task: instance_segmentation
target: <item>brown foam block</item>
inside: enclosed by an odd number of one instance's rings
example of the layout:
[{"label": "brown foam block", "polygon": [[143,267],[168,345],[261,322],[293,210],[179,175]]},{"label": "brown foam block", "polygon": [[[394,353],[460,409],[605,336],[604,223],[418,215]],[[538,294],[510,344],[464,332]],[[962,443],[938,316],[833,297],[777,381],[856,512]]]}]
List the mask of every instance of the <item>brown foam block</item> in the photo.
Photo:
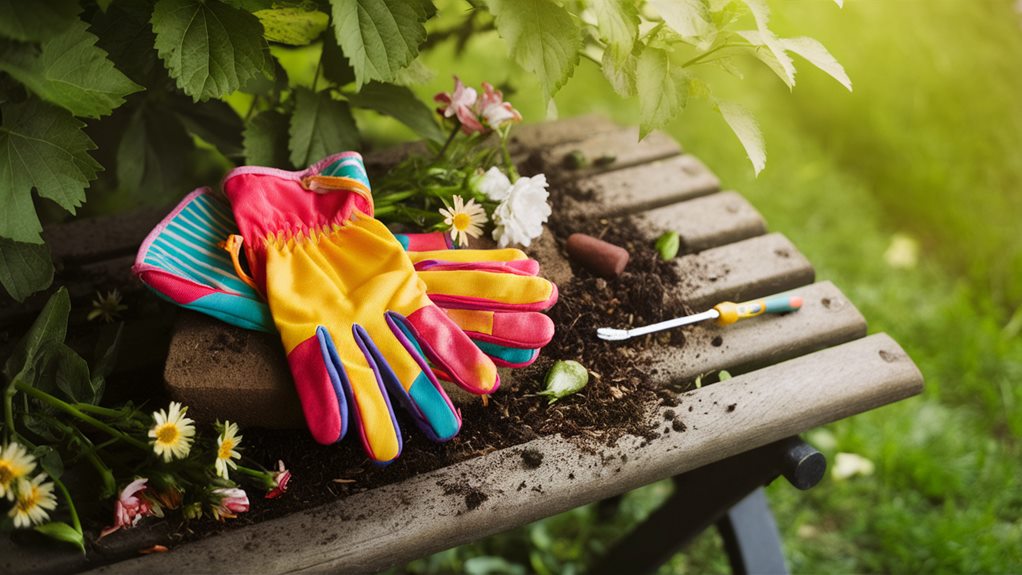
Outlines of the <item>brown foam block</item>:
[{"label": "brown foam block", "polygon": [[566,247],[569,257],[597,275],[609,279],[619,276],[624,270],[629,260],[629,255],[628,251],[618,246],[588,235],[579,233],[574,233],[567,238]]}]

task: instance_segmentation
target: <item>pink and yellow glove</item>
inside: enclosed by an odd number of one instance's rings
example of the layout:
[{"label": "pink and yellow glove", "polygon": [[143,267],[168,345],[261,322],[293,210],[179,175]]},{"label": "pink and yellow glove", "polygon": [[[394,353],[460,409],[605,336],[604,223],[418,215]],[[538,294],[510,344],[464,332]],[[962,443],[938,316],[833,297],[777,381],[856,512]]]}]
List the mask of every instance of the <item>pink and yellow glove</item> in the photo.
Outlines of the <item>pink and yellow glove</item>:
[{"label": "pink and yellow glove", "polygon": [[[372,460],[390,462],[400,454],[401,438],[388,396],[396,396],[431,439],[443,440],[453,437],[460,428],[460,415],[441,388],[426,361],[426,357],[463,389],[476,394],[491,394],[500,384],[494,365],[426,294],[426,287],[399,241],[372,214],[372,199],[364,172],[352,178],[352,166],[361,168],[361,157],[353,153],[333,155],[301,173],[250,167],[233,170],[224,181],[224,190],[232,206],[256,288],[264,294],[284,346],[310,431],[321,444],[338,441],[345,435],[350,415]],[[476,305],[471,292],[453,285],[449,295],[470,309]]]}]

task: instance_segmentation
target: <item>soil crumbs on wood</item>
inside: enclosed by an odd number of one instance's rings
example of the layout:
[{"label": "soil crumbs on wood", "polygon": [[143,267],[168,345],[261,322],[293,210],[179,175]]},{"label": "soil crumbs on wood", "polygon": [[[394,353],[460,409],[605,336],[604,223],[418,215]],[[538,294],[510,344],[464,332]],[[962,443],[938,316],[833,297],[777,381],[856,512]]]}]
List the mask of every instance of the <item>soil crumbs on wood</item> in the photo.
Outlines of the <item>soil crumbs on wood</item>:
[{"label": "soil crumbs on wood", "polygon": [[[654,343],[679,347],[684,345],[684,331],[676,330],[632,340],[627,344],[603,341],[595,337],[596,328],[606,326],[623,328],[638,326],[691,312],[686,309],[671,309],[667,293],[684,280],[660,256],[629,219],[559,222],[555,196],[554,215],[549,223],[563,256],[565,238],[572,233],[583,232],[627,249],[631,258],[623,275],[607,281],[572,263],[573,280],[559,287],[559,302],[548,312],[558,331],[535,364],[502,379],[502,386],[485,408],[479,400],[460,405],[464,424],[458,436],[444,444],[431,443],[400,409],[396,409],[403,436],[403,452],[397,460],[383,467],[368,461],[357,437],[348,437],[337,445],[323,446],[314,443],[305,431],[245,430],[246,456],[269,466],[282,459],[294,475],[287,494],[269,502],[252,493],[250,511],[225,524],[209,520],[193,521],[174,538],[194,539],[229,528],[274,518],[398,481],[544,436],[560,434],[587,450],[596,452],[627,434],[652,439],[671,431],[651,422],[647,412],[659,405],[676,405],[679,391],[659,388],[649,383],[639,353]],[[537,394],[552,363],[560,359],[576,359],[590,371],[590,382],[583,390],[552,404]],[[445,486],[445,494],[464,499],[439,504],[465,506],[464,512],[472,512],[488,498],[483,489]],[[543,455],[523,453],[522,464],[527,468],[539,467]],[[674,431],[686,430],[678,417],[672,422]]]}]

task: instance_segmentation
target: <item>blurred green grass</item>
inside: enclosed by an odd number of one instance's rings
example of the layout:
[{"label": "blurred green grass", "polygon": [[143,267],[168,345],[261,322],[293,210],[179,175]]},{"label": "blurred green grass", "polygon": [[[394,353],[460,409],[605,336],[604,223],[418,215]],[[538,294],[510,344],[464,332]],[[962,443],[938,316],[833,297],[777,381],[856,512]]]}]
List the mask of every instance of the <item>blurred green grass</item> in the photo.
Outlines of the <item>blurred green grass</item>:
[{"label": "blurred green grass", "polygon": [[[769,157],[767,168],[757,179],[735,138],[709,108],[693,105],[667,130],[716,172],[726,187],[739,190],[764,214],[772,229],[786,233],[816,266],[818,278],[833,280],[863,312],[872,331],[886,331],[902,344],[924,373],[927,385],[922,396],[833,424],[808,435],[832,462],[837,452],[856,453],[876,463],[873,475],[828,480],[805,494],[779,480],[768,489],[794,572],[1017,572],[1022,563],[1022,345],[1018,339],[1022,319],[1022,237],[1016,229],[1022,218],[1022,73],[1022,18],[1009,0],[908,2],[847,1],[843,11],[823,0],[775,3],[774,27],[783,35],[807,35],[820,39],[845,66],[856,87],[852,94],[803,63],[793,94],[769,73],[748,65],[745,81],[715,76],[715,90],[751,108],[762,125]],[[661,483],[629,494],[615,518],[598,522],[592,505],[407,566],[407,570],[431,572],[569,572],[583,568],[667,495],[670,486]],[[510,99],[534,122],[547,114],[536,84],[507,65],[503,44],[491,37],[471,41],[467,56],[456,63],[450,46],[440,46],[429,62],[440,74],[420,90],[423,96],[451,88],[448,73],[457,72],[468,82],[509,83],[518,89]],[[554,101],[561,116],[598,112],[630,125],[637,122],[636,105],[614,96],[593,66],[585,62]],[[666,574],[728,570],[715,534],[707,534],[661,570]],[[914,265],[891,266],[884,255],[900,237],[920,246]]]}]

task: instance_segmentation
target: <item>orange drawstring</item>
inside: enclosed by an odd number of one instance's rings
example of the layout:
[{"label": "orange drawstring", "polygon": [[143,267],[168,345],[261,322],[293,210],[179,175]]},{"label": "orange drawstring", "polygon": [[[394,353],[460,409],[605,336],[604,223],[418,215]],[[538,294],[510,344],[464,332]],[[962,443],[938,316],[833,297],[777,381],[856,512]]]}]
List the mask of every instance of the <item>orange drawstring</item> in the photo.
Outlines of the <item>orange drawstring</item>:
[{"label": "orange drawstring", "polygon": [[239,255],[244,241],[242,236],[236,234],[232,234],[223,242],[219,245],[230,254],[232,263],[236,274],[239,279],[257,291],[259,291],[254,281],[244,270],[239,259]]}]

